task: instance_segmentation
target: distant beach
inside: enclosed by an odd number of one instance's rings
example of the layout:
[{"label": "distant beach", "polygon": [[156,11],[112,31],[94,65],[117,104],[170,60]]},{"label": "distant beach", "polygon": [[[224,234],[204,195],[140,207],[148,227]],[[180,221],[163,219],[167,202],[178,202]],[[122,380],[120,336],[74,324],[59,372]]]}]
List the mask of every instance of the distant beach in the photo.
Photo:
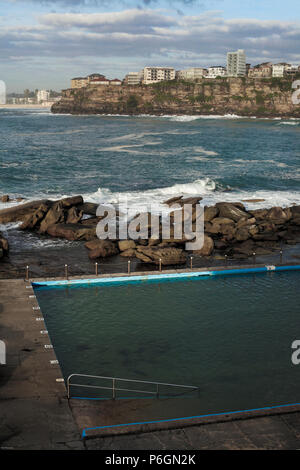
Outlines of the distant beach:
[{"label": "distant beach", "polygon": [[0,104],[0,109],[50,109],[51,106],[44,106],[40,104]]}]

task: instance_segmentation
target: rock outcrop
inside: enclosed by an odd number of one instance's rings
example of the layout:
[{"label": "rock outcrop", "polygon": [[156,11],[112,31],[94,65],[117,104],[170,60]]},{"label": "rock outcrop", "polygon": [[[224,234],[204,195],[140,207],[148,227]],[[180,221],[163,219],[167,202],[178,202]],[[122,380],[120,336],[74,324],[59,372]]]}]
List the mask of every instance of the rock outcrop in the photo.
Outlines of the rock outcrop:
[{"label": "rock outcrop", "polygon": [[295,91],[292,87],[294,77],[256,79],[246,78],[233,78],[203,79],[198,82],[178,81],[171,81],[148,85],[129,86],[125,85],[117,87],[113,86],[89,86],[78,89],[68,89],[62,91],[62,99],[53,105],[51,109],[53,113],[90,114],[119,114],[134,115],[141,114],[164,115],[215,115],[234,114],[246,116],[269,117],[281,116],[286,117],[300,117],[300,106],[293,104],[292,95]]},{"label": "rock outcrop", "polygon": [[[166,237],[161,218],[152,218],[150,213],[138,214],[129,224],[133,222],[140,226],[139,238],[135,240],[118,239],[118,234],[115,240],[98,240],[96,229],[101,217],[95,216],[97,209],[95,204],[83,202],[81,195],[56,201],[40,200],[0,210],[0,223],[20,221],[22,230],[31,230],[44,236],[58,237],[71,241],[85,241],[90,260],[105,258],[119,254],[125,258],[136,258],[145,263],[166,266],[179,266],[185,264],[187,259],[186,243],[195,240],[195,233],[186,233],[178,234],[176,227],[184,228],[187,221],[194,232],[196,226],[197,210],[201,197],[184,198],[179,196],[165,202],[171,209],[170,219],[171,223],[170,231]],[[287,208],[275,207],[269,209],[249,210],[241,202],[221,202],[211,206],[204,207],[204,243],[201,249],[189,252],[193,257],[214,257],[218,259],[232,258],[245,259],[257,255],[269,254],[281,248],[283,244],[293,245],[300,242],[300,206],[295,205]],[[8,254],[8,242],[0,233],[0,258]],[[158,228],[158,233],[151,238],[152,228]]]}]

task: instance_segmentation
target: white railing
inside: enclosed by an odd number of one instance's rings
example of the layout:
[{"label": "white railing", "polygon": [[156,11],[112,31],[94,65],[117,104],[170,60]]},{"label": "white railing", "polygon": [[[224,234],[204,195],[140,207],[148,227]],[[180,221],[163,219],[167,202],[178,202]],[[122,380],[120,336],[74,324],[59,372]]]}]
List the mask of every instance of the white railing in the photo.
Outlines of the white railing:
[{"label": "white railing", "polygon": [[[71,387],[76,387],[88,389],[111,390],[112,392],[112,399],[116,399],[116,395],[118,391],[127,392],[141,393],[153,396],[159,399],[161,392],[161,388],[166,387],[174,389],[174,388],[181,389],[183,393],[178,393],[176,396],[182,395],[189,392],[194,391],[198,391],[200,387],[193,386],[173,384],[159,382],[143,381],[139,380],[125,379],[113,377],[96,376],[92,375],[78,374],[71,374],[67,379],[67,387],[68,399],[72,398],[71,395]],[[80,383],[73,383],[72,380],[75,377],[80,377],[86,379],[106,380],[111,381],[111,386],[109,387],[97,385],[93,385]],[[155,386],[155,390],[142,390],[135,388],[121,388],[117,387],[118,382],[125,383],[146,384]],[[164,396],[168,395],[164,392]],[[175,396],[174,394],[169,396]]]}]

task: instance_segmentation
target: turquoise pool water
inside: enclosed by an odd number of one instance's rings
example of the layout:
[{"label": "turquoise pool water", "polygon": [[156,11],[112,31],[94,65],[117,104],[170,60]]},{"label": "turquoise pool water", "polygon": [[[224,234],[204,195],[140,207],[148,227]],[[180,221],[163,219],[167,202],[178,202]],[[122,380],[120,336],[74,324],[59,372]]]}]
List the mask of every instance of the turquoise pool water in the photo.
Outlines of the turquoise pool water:
[{"label": "turquoise pool water", "polygon": [[35,290],[53,344],[65,378],[72,373],[78,373],[199,386],[199,395],[191,399],[178,401],[178,406],[165,412],[170,417],[215,412],[230,411],[299,402],[300,366],[294,366],[291,361],[291,343],[300,337],[300,272],[276,273],[222,277],[176,281],[107,286],[66,288],[36,288]]}]

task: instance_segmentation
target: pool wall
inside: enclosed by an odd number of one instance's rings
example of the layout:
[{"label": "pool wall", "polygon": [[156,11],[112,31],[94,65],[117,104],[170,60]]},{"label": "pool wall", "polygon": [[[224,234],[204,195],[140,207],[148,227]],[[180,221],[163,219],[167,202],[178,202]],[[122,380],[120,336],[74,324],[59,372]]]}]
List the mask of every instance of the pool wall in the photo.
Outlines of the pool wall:
[{"label": "pool wall", "polygon": [[202,277],[236,275],[261,273],[274,272],[291,271],[300,270],[300,265],[283,265],[279,266],[269,265],[264,266],[246,267],[231,269],[210,270],[206,269],[201,271],[182,271],[167,273],[153,273],[137,275],[138,274],[126,275],[121,275],[93,278],[88,278],[56,280],[45,280],[32,282],[32,287],[52,287],[78,285],[92,285],[122,283],[133,283],[141,281],[154,281],[178,279],[184,279]]}]

